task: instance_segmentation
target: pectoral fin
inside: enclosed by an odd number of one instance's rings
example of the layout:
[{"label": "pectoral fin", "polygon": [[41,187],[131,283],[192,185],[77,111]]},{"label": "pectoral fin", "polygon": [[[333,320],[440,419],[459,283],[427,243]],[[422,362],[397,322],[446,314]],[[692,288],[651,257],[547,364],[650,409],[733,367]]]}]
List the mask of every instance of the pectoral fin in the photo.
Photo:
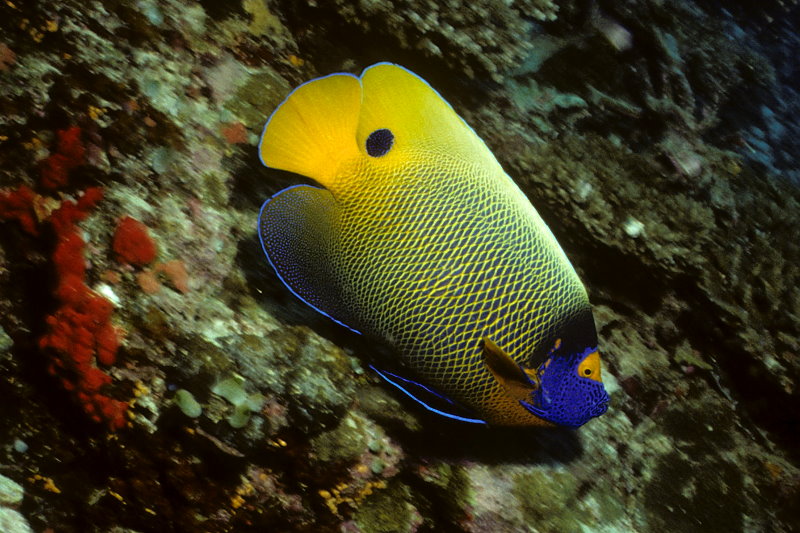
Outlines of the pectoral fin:
[{"label": "pectoral fin", "polygon": [[491,373],[511,397],[517,400],[528,400],[532,391],[538,389],[538,379],[535,372],[528,373],[504,351],[488,338],[483,338],[481,342],[483,351],[484,362]]}]

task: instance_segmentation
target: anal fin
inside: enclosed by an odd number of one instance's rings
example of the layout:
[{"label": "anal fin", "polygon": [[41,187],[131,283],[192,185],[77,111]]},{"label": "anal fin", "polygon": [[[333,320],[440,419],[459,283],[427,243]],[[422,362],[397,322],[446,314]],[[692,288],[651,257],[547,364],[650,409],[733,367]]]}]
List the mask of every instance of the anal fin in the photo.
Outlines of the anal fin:
[{"label": "anal fin", "polygon": [[[481,424],[486,424],[485,420],[459,414],[457,413],[466,410],[444,395],[431,388],[417,382],[387,371],[381,370],[370,364],[370,368],[374,371],[385,381],[399,390],[429,411],[448,418],[463,422]],[[441,408],[434,406],[434,403],[441,406]]]}]

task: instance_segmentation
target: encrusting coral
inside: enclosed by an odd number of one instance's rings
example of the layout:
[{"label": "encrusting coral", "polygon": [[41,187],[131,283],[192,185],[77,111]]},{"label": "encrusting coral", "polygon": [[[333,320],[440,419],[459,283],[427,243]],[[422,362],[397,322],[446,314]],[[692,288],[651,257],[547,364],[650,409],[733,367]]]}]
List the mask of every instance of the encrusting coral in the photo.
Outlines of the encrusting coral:
[{"label": "encrusting coral", "polygon": [[[420,51],[427,56],[440,58],[471,77],[479,78],[487,74],[498,82],[532,51],[534,44],[527,37],[532,26],[529,20],[552,21],[557,19],[559,7],[554,0],[525,0],[514,2],[499,2],[492,0],[473,1],[468,4],[452,0],[444,2],[403,0],[394,2],[335,2],[337,14],[347,22],[356,24],[376,33],[397,39],[400,47]],[[317,8],[312,9],[326,10],[328,6],[321,5]],[[314,18],[302,15],[307,21]],[[329,16],[325,10],[323,17]]]},{"label": "encrusting coral", "polygon": [[[76,200],[62,200],[59,206],[48,212],[43,206],[54,204],[57,200],[39,195],[32,189],[23,185],[15,190],[0,192],[0,220],[17,220],[25,232],[33,236],[39,236],[42,223],[47,223],[55,236],[55,246],[51,257],[56,279],[55,298],[58,303],[57,309],[46,318],[47,331],[38,341],[39,348],[50,355],[48,371],[59,379],[63,387],[72,394],[93,421],[106,423],[110,430],[120,429],[126,422],[125,414],[128,404],[100,392],[113,379],[96,365],[110,366],[115,363],[120,340],[117,331],[110,320],[113,310],[112,303],[86,286],[86,261],[84,257],[85,244],[78,225],[103,198],[103,190],[99,187],[86,188]],[[46,158],[41,165],[40,187],[51,191],[67,185],[70,171],[83,164],[85,149],[81,141],[79,127],[74,126],[57,132],[58,141],[56,151]]]},{"label": "encrusting coral", "polygon": [[155,244],[150,237],[146,226],[139,221],[129,216],[125,216],[120,222],[114,235],[112,246],[118,261],[136,266],[144,266],[150,263],[155,259],[157,252]]}]

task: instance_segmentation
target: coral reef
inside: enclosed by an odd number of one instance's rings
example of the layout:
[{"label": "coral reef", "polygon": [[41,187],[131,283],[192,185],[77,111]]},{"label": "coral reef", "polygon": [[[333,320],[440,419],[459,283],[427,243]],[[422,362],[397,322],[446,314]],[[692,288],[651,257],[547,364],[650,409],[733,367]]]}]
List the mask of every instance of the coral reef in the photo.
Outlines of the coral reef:
[{"label": "coral reef", "polygon": [[[286,2],[281,0],[82,2],[40,0],[0,4],[0,398],[0,530],[7,531],[558,531],[795,531],[799,487],[800,250],[794,237],[800,227],[797,152],[798,4],[637,0],[630,2]],[[426,76],[479,134],[541,213],[585,281],[595,310],[611,404],[606,414],[577,431],[467,427],[426,412],[376,381],[366,364],[393,357],[391,349],[346,331],[298,303],[265,265],[255,231],[260,202],[299,178],[262,167],[256,147],[264,122],[293,86],[320,74],[355,71],[377,60],[397,61]]]},{"label": "coral reef", "polygon": [[49,156],[43,161],[41,170],[40,183],[43,188],[51,190],[62,188],[67,184],[71,170],[83,164],[84,160],[85,150],[80,138],[81,133],[79,126],[74,126],[57,132],[58,142],[56,151]]},{"label": "coral reef", "polygon": [[[391,38],[399,48],[416,52],[443,62],[456,71],[462,70],[469,77],[488,76],[498,82],[530,53],[533,47],[532,41],[526,38],[531,32],[532,25],[528,20],[549,21],[557,19],[559,6],[553,0],[524,0],[511,3],[486,0],[465,3],[455,0],[440,2],[429,0],[421,2],[403,0],[395,2],[357,2],[337,1],[330,5],[320,4],[311,8],[298,9],[296,16],[298,24],[311,27],[321,20],[341,17],[344,23],[358,27],[359,31]],[[291,11],[299,6],[288,2],[285,7]]]},{"label": "coral reef", "polygon": [[[117,332],[110,320],[113,309],[112,303],[85,285],[86,272],[84,253],[85,243],[76,227],[103,198],[102,188],[91,187],[81,192],[77,200],[63,200],[59,203],[52,198],[42,198],[24,185],[15,190],[0,193],[0,220],[17,220],[26,232],[33,235],[39,234],[32,215],[43,218],[51,226],[56,242],[52,255],[56,281],[54,296],[58,303],[56,311],[45,319],[48,330],[38,341],[40,349],[51,354],[48,371],[59,378],[63,387],[73,394],[88,415],[96,422],[105,421],[112,430],[124,427],[127,404],[106,395],[101,390],[112,381],[111,377],[97,367],[96,362],[108,367],[115,363],[119,341]],[[44,159],[40,169],[40,186],[45,189],[61,188],[67,185],[70,171],[83,163],[85,150],[80,138],[80,128],[74,126],[57,132],[58,139],[57,150]]]}]

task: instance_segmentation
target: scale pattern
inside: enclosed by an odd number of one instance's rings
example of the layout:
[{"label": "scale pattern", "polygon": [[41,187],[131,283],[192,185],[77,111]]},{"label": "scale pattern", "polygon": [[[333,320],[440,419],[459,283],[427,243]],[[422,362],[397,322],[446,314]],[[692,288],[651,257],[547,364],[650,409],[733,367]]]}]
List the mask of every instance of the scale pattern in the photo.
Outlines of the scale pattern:
[{"label": "scale pattern", "polygon": [[[422,151],[404,155],[402,167],[372,164],[362,159],[343,166],[334,199],[328,191],[308,187],[286,190],[265,207],[261,229],[267,255],[290,286],[307,302],[359,332],[374,334],[392,342],[425,382],[481,414],[488,422],[500,424],[532,424],[536,419],[506,394],[484,365],[479,340],[488,336],[524,367],[535,368],[567,322],[588,309],[588,300],[582,284],[546,225],[511,179],[503,173],[489,174],[483,168]],[[273,230],[288,225],[294,229],[291,235],[286,233]],[[328,202],[307,199],[311,194],[326,197]],[[282,199],[284,195],[304,197],[299,200]],[[321,202],[328,216],[319,216]],[[296,218],[300,212],[305,218],[301,224]],[[425,161],[437,161],[435,168]]]},{"label": "scale pattern", "polygon": [[[264,204],[260,218],[260,237],[269,261],[290,290],[317,310],[359,332],[375,334],[394,344],[422,383],[465,405],[489,423],[507,425],[532,425],[564,422],[546,414],[540,417],[521,404],[517,393],[505,388],[485,364],[480,341],[487,337],[524,368],[547,372],[545,361],[596,351],[597,338],[585,290],[557,242],[526,197],[501,168],[489,149],[439,94],[421,78],[399,66],[381,62],[366,69],[360,77],[336,73],[298,86],[269,118],[261,140],[260,155],[265,165],[309,176],[323,187],[298,186],[282,191]],[[584,387],[565,387],[574,380],[559,380],[551,391],[538,388],[531,407],[568,415],[566,408],[587,413],[594,408],[586,387],[604,397],[598,369],[597,382],[581,377]]]}]

